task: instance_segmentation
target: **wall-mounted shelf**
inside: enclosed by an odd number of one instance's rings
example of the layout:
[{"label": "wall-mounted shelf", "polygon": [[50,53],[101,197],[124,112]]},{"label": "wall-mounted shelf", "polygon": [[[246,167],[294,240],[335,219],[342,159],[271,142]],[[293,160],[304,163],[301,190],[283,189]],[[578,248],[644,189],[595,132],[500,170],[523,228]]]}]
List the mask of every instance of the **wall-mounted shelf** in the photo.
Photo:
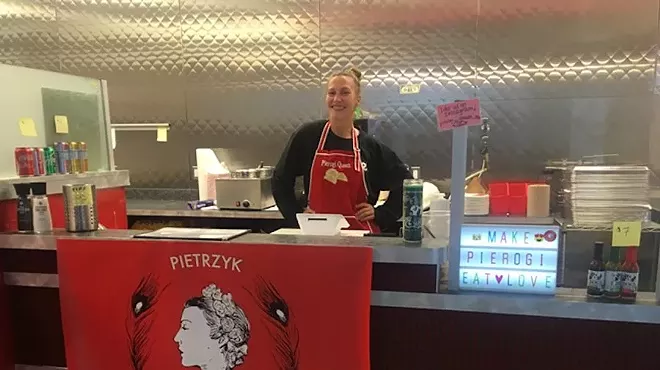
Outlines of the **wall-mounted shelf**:
[{"label": "wall-mounted shelf", "polygon": [[158,131],[159,129],[163,129],[170,130],[170,123],[114,123],[110,125],[112,130],[119,131]]}]

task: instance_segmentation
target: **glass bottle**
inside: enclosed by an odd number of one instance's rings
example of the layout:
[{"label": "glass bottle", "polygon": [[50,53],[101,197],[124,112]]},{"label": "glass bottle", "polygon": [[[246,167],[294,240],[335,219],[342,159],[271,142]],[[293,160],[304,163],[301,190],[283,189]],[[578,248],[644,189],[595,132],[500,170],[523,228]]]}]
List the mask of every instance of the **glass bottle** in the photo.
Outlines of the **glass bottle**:
[{"label": "glass bottle", "polygon": [[594,245],[593,258],[589,266],[588,272],[587,289],[587,295],[590,297],[602,297],[604,292],[605,284],[605,265],[603,261],[603,249],[604,245],[603,242],[595,242]]},{"label": "glass bottle", "polygon": [[403,238],[405,242],[412,243],[421,243],[423,234],[422,230],[423,194],[423,180],[419,179],[420,167],[411,167],[414,169],[413,174],[413,179],[405,179],[403,183]]},{"label": "glass bottle", "polygon": [[619,254],[619,248],[614,247],[610,247],[610,252],[608,261],[605,266],[605,283],[604,292],[603,296],[610,300],[616,300],[620,297],[621,291],[620,271]]},{"label": "glass bottle", "polygon": [[621,300],[630,303],[635,303],[638,289],[639,273],[639,267],[637,257],[638,249],[634,247],[630,247],[626,249],[625,261],[621,267],[621,283],[622,287],[621,292]]}]

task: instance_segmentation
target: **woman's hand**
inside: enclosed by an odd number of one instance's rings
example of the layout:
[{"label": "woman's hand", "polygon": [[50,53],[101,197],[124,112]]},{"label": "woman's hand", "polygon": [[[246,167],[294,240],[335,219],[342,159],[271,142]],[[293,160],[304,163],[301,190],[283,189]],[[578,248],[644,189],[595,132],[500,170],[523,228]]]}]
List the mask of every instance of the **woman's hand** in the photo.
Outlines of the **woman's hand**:
[{"label": "woman's hand", "polygon": [[367,221],[371,221],[375,219],[375,211],[374,207],[370,204],[366,203],[361,203],[356,206],[356,211],[357,209],[356,216],[357,220],[362,222]]},{"label": "woman's hand", "polygon": [[303,210],[303,213],[312,214],[316,213],[311,209],[312,208],[307,207]]}]

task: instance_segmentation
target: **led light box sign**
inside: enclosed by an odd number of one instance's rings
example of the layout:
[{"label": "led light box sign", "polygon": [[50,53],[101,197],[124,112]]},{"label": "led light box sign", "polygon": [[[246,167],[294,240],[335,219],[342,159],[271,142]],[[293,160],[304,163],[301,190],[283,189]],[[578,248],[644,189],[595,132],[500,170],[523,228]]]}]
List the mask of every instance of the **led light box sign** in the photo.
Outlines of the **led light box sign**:
[{"label": "led light box sign", "polygon": [[459,283],[460,290],[467,290],[512,293],[525,293],[549,295],[555,295],[560,231],[559,226],[541,225],[467,225],[462,226],[461,237]]}]

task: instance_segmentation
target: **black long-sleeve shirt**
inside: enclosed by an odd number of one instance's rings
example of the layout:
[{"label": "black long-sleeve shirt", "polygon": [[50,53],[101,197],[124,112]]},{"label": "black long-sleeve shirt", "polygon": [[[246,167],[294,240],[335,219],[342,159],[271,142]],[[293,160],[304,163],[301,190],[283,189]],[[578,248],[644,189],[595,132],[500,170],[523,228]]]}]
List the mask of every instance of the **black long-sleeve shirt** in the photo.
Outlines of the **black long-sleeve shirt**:
[{"label": "black long-sleeve shirt", "polygon": [[[390,191],[389,197],[385,203],[375,209],[375,221],[382,231],[394,230],[402,213],[402,196],[403,180],[412,177],[407,168],[393,151],[375,139],[362,132],[358,137],[358,142],[362,161],[366,163],[366,169],[365,177],[368,193],[368,203],[373,205],[377,202],[380,191]],[[322,134],[323,129],[327,121],[316,121],[302,125],[297,129],[290,139],[274,171],[272,182],[273,194],[277,205],[288,225],[297,227],[296,214],[303,211],[295,196],[294,185],[296,177],[303,176],[305,193],[309,194],[310,173],[315,153]],[[352,140],[339,137],[329,130],[324,149],[352,151]]]}]

